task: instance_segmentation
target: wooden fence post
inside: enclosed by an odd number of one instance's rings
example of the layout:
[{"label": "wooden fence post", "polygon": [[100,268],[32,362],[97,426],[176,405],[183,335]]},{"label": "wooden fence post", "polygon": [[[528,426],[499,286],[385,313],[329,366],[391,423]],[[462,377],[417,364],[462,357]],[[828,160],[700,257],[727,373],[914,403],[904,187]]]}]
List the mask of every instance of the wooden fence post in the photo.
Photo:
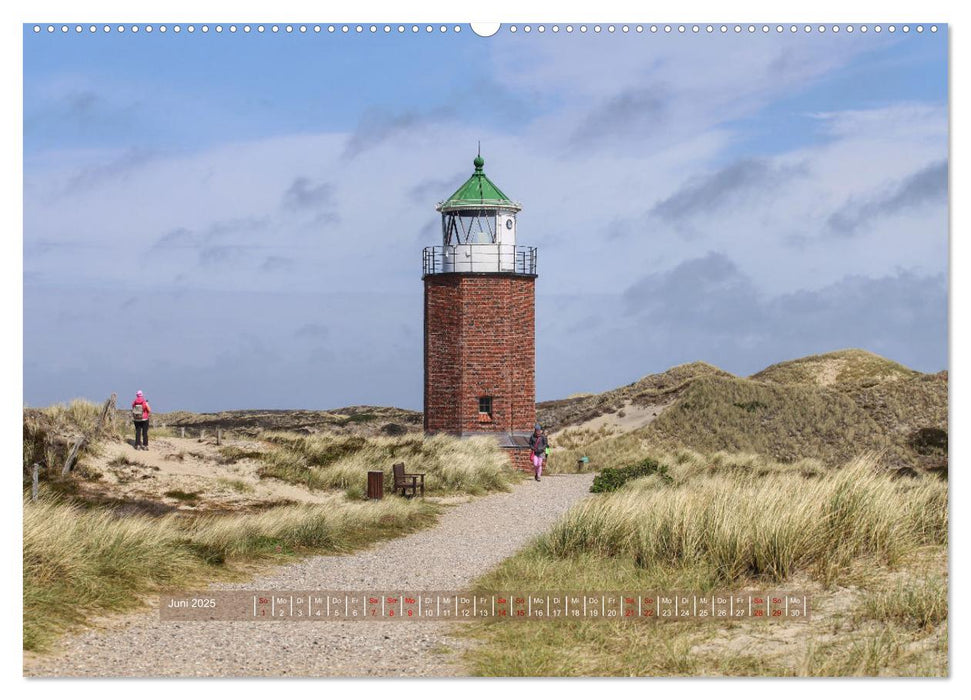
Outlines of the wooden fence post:
[{"label": "wooden fence post", "polygon": [[217,429],[216,432],[216,444],[218,447],[221,443],[221,439],[222,431],[221,429]]},{"label": "wooden fence post", "polygon": [[36,501],[38,497],[39,487],[39,470],[40,466],[38,463],[34,463],[32,467],[32,483],[31,500]]},{"label": "wooden fence post", "polygon": [[201,429],[200,434],[200,440],[204,440],[205,438],[205,429]]},{"label": "wooden fence post", "polygon": [[185,428],[183,427],[181,427],[181,437],[184,438],[185,438]]},{"label": "wooden fence post", "polygon": [[109,413],[110,412],[116,409],[117,393],[112,393],[108,399],[104,402],[98,423],[99,428],[103,427],[107,420]]},{"label": "wooden fence post", "polygon": [[62,471],[62,476],[67,476],[70,472],[81,448],[86,441],[86,437],[82,436],[75,442],[64,464]]}]

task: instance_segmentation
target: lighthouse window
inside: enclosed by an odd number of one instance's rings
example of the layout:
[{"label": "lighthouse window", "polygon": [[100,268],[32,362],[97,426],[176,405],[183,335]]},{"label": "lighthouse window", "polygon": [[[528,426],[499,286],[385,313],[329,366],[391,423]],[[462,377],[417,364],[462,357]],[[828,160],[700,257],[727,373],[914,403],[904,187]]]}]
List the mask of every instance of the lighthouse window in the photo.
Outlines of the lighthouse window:
[{"label": "lighthouse window", "polygon": [[491,417],[492,413],[492,396],[483,396],[479,398],[479,412],[489,414]]},{"label": "lighthouse window", "polygon": [[495,243],[496,236],[495,225],[496,213],[495,209],[481,210],[477,209],[443,213],[443,228],[446,245],[485,244]]}]

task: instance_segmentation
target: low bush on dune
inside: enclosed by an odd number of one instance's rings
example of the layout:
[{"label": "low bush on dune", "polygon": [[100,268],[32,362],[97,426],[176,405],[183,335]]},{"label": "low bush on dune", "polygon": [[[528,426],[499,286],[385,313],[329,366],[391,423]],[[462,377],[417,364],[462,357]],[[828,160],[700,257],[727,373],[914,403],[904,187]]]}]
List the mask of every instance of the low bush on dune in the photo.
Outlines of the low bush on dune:
[{"label": "low bush on dune", "polygon": [[667,467],[650,458],[646,458],[635,464],[619,469],[605,468],[596,476],[590,490],[594,493],[602,493],[615,491],[631,480],[656,474],[663,479],[670,479],[667,474]]}]

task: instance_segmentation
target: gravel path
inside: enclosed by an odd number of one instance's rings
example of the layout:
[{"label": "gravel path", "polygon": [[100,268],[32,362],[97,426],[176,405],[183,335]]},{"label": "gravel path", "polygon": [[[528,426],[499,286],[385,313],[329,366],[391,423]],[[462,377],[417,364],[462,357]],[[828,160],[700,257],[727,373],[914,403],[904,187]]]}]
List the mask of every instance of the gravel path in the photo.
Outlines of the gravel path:
[{"label": "gravel path", "polygon": [[[457,661],[460,651],[472,642],[447,636],[463,622],[168,622],[159,622],[157,611],[126,616],[100,631],[88,631],[65,639],[54,655],[25,658],[25,676],[161,677],[316,676],[453,676],[465,673]],[[379,544],[372,549],[344,556],[313,556],[245,584],[223,585],[219,588],[298,590],[344,589],[461,590],[547,528],[572,504],[588,495],[593,474],[548,476],[538,483],[531,480],[515,486],[511,492],[484,497],[448,510],[435,527]]]}]

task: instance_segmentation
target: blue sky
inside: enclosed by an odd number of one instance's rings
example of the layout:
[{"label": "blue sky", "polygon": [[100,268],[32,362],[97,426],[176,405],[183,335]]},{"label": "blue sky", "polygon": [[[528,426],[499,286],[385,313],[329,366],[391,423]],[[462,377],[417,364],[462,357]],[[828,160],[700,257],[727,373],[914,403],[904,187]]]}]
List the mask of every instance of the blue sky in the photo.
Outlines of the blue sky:
[{"label": "blue sky", "polygon": [[24,403],[31,405],[144,390],[160,409],[323,408],[369,403],[421,409],[421,248],[440,243],[436,205],[468,177],[479,139],[490,177],[522,205],[520,242],[540,247],[537,292],[537,393],[540,400],[611,388],[683,362],[703,360],[744,376],[776,361],[847,347],[863,347],[927,372],[947,367],[948,217],[947,32],[790,34],[508,33],[481,39],[464,27],[460,34],[168,33],[24,34]]}]

